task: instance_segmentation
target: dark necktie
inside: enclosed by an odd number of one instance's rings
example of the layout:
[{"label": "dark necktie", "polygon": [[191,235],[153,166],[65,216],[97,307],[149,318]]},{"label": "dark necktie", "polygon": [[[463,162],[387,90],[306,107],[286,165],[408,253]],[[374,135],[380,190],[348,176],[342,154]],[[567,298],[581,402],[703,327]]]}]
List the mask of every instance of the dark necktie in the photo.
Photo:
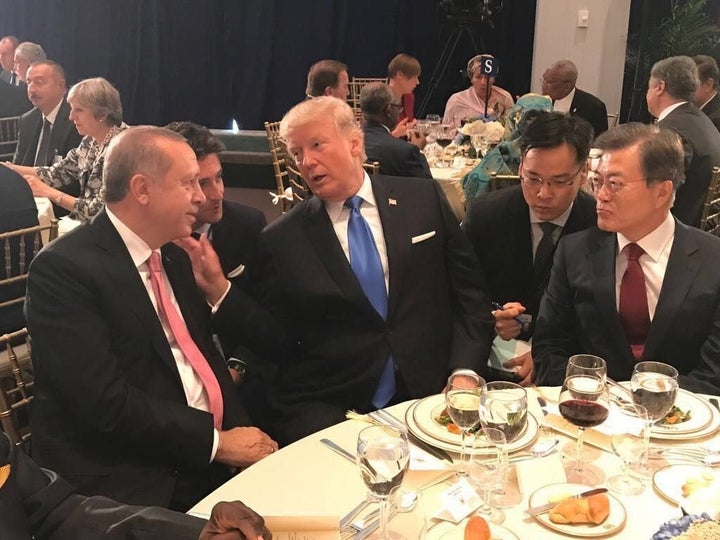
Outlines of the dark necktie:
[{"label": "dark necktie", "polygon": [[558,225],[550,222],[540,222],[539,225],[543,233],[543,235],[536,249],[533,265],[533,274],[536,286],[539,291],[545,288],[549,277],[549,273],[552,265],[552,261],[555,249],[554,232]]},{"label": "dark necktie", "polygon": [[620,292],[619,315],[633,354],[636,360],[640,360],[643,354],[644,346],[650,327],[650,321],[644,272],[639,262],[639,257],[645,252],[640,246],[634,243],[630,243],[624,249],[627,256],[627,268],[622,278]]},{"label": "dark necktie", "polygon": [[[359,210],[363,200],[360,196],[355,196],[345,201],[344,205],[351,210],[348,225],[348,240],[350,255],[350,264],[365,294],[372,305],[383,319],[387,319],[387,294],[384,275],[378,250],[373,237],[368,223],[361,214]],[[371,403],[378,408],[385,407],[394,394],[396,386],[393,359],[388,358]]]},{"label": "dark necktie", "polygon": [[37,167],[50,165],[49,160],[49,153],[52,128],[52,124],[46,119],[44,119],[43,125],[39,141],[38,148],[34,164]]}]

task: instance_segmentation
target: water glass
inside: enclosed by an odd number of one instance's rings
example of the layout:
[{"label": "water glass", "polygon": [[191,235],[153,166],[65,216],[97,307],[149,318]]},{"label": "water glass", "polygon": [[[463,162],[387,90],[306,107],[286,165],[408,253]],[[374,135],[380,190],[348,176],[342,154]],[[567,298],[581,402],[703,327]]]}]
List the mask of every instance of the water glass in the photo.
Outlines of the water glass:
[{"label": "water glass", "polygon": [[458,474],[462,476],[467,475],[466,450],[466,440],[471,430],[479,424],[480,420],[479,416],[480,396],[481,389],[485,382],[479,375],[472,373],[457,373],[449,376],[445,392],[445,401],[447,412],[453,422],[461,431],[461,452],[458,467]]},{"label": "water glass", "polygon": [[470,479],[480,491],[483,503],[476,513],[488,521],[499,524],[505,520],[505,512],[490,505],[490,493],[503,487],[508,469],[507,442],[504,433],[500,430],[492,428],[484,428],[476,439],[476,448],[487,448],[488,445],[496,449],[495,455],[491,457],[474,452],[471,460],[469,474]]},{"label": "water glass", "polygon": [[645,452],[644,435],[648,428],[648,416],[645,407],[631,403],[621,403],[614,406],[615,419],[622,423],[621,429],[612,435],[611,440],[613,451],[622,460],[622,474],[609,478],[608,485],[613,491],[628,495],[636,495],[642,493],[645,486],[643,482],[637,478],[630,475],[630,467],[641,460]]}]

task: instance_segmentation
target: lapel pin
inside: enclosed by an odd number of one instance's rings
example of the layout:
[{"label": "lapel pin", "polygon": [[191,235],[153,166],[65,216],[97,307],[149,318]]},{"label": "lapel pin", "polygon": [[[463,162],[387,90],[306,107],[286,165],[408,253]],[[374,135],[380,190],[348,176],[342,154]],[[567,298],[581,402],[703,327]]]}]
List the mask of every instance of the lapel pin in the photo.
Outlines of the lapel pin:
[{"label": "lapel pin", "polygon": [[388,201],[389,205],[396,206],[397,206],[397,201],[395,199],[389,198]]}]

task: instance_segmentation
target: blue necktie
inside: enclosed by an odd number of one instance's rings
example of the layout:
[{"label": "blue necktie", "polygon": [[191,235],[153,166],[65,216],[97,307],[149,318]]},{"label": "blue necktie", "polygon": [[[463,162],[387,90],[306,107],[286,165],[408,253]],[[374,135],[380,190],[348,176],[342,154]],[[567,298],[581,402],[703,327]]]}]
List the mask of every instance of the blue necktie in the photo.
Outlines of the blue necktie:
[{"label": "blue necktie", "polygon": [[[360,196],[355,196],[345,201],[344,205],[351,210],[348,225],[348,239],[350,255],[350,264],[365,294],[375,309],[383,319],[387,319],[387,294],[383,269],[377,247],[368,224],[359,210],[363,200]],[[382,372],[379,382],[371,403],[378,408],[385,407],[395,393],[395,377],[393,360],[389,358]]]}]

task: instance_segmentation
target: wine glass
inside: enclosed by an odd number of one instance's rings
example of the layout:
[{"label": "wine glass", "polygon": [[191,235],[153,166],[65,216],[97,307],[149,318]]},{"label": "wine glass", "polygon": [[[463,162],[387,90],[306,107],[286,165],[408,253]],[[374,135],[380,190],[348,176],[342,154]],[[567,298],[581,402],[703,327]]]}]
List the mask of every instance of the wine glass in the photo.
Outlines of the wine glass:
[{"label": "wine glass", "polygon": [[490,505],[490,494],[493,490],[502,488],[508,467],[507,450],[507,441],[505,435],[501,430],[493,428],[483,428],[482,433],[483,437],[476,437],[476,448],[490,446],[496,449],[495,456],[491,457],[474,452],[471,460],[469,472],[470,479],[480,491],[483,502],[482,506],[477,510],[476,514],[482,516],[485,520],[498,524],[502,523],[505,518],[504,512]]},{"label": "wine glass", "polygon": [[456,129],[453,125],[449,124],[439,124],[437,132],[437,139],[436,141],[443,149],[450,145],[454,139],[456,133]]},{"label": "wine glass", "polygon": [[471,430],[480,423],[479,413],[480,391],[485,382],[480,376],[474,373],[462,372],[451,375],[448,380],[445,392],[445,403],[448,414],[453,422],[461,431],[461,452],[458,467],[458,474],[464,477],[467,473],[466,464],[466,440]]},{"label": "wine glass", "polygon": [[653,472],[648,465],[647,457],[650,441],[650,434],[652,426],[666,415],[674,405],[678,390],[678,371],[673,366],[659,362],[651,361],[643,361],[635,364],[630,383],[634,403],[642,406],[646,409],[648,422],[644,438],[644,454],[637,472],[644,476],[651,476]]},{"label": "wine glass", "polygon": [[611,443],[614,453],[622,460],[622,474],[611,477],[608,481],[609,487],[618,493],[630,495],[640,494],[644,489],[644,482],[630,475],[630,467],[641,460],[645,451],[644,442],[644,433],[649,430],[647,426],[648,420],[646,407],[628,402],[621,402],[613,407],[614,419],[621,424],[619,431],[611,436]]},{"label": "wine glass", "polygon": [[488,141],[484,135],[480,134],[472,134],[471,137],[471,143],[476,152],[476,157],[479,159],[485,156],[489,149]]},{"label": "wine glass", "polygon": [[563,418],[578,427],[578,433],[575,448],[575,463],[566,470],[568,482],[591,485],[596,484],[599,480],[598,476],[591,470],[584,465],[582,458],[583,441],[585,428],[599,425],[607,419],[609,412],[609,395],[606,382],[606,365],[604,359],[591,355],[577,355],[570,358],[566,371],[566,376],[560,392],[559,405],[559,410]]},{"label": "wine glass", "polygon": [[410,456],[407,432],[403,429],[383,425],[366,427],[359,433],[357,444],[357,461],[361,475],[373,498],[377,500],[379,504],[380,515],[378,531],[368,538],[380,540],[403,538],[402,535],[388,530],[389,512],[389,501],[394,492],[401,486],[404,475],[408,467]]}]

